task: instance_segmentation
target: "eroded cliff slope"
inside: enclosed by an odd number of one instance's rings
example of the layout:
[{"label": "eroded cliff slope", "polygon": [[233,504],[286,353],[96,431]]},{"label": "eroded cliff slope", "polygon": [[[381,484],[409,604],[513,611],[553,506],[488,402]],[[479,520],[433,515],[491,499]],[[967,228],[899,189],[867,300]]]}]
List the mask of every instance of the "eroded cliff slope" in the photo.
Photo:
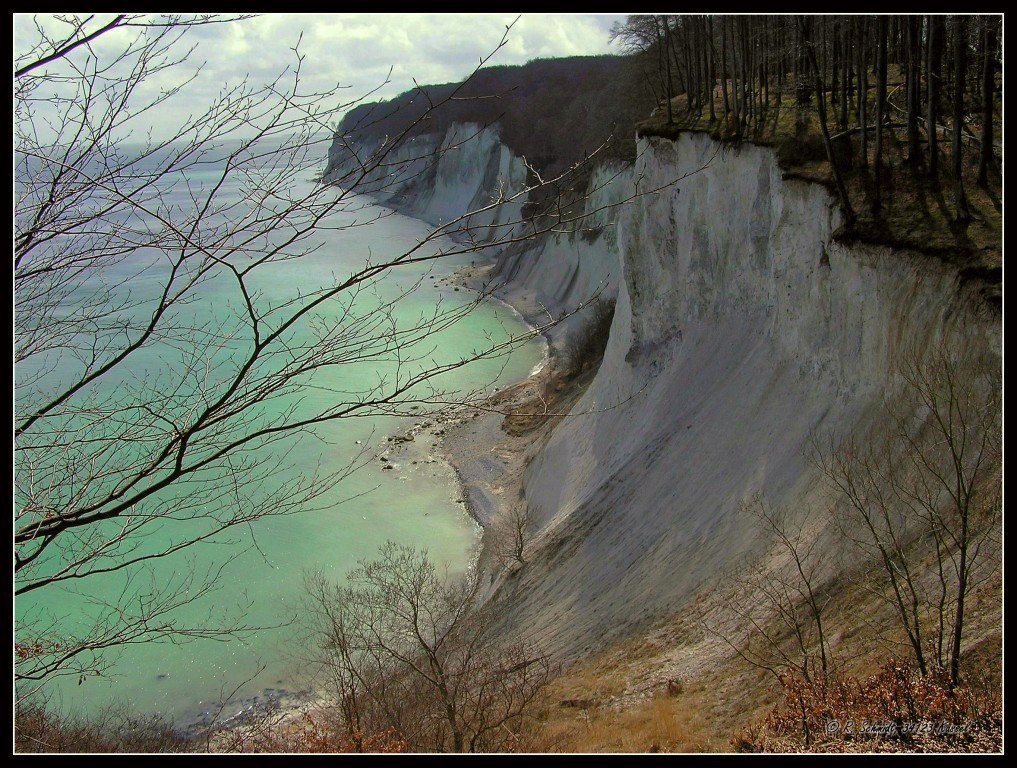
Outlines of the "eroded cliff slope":
[{"label": "eroded cliff slope", "polygon": [[[880,429],[881,406],[896,360],[906,344],[926,352],[939,343],[1000,358],[1000,307],[983,300],[978,282],[963,282],[956,268],[924,254],[836,240],[841,213],[822,185],[784,177],[772,148],[721,144],[702,134],[684,133],[678,139],[640,138],[635,168],[608,162],[593,172],[584,209],[593,215],[578,230],[555,233],[493,253],[489,277],[503,285],[499,291],[534,322],[569,311],[596,294],[618,300],[605,358],[591,386],[568,418],[532,448],[522,494],[535,532],[525,566],[501,575],[495,593],[507,626],[565,658],[575,658],[629,633],[637,626],[678,610],[769,546],[739,507],[757,494],[805,519],[826,517],[832,498],[806,457],[811,435],[864,436]],[[497,128],[454,124],[445,135],[416,137],[395,160],[438,156],[438,161],[413,160],[406,178],[372,177],[373,197],[437,225],[524,189],[528,179],[522,160],[500,143]],[[510,208],[480,214],[473,222],[489,243],[507,235],[526,201],[524,195]],[[332,158],[333,177],[355,169],[338,150]],[[475,137],[453,151],[433,154],[469,135]],[[577,318],[553,332],[560,336],[574,329]]]},{"label": "eroded cliff slope", "polygon": [[783,178],[772,149],[722,145],[703,135],[685,133],[676,140],[642,139],[634,175],[647,190],[684,177],[674,188],[637,199],[620,218],[619,259],[622,280],[605,360],[584,399],[534,454],[525,477],[525,496],[539,533],[527,566],[515,572],[499,590],[509,619],[524,636],[542,641],[567,658],[577,656],[631,630],[635,624],[676,611],[732,568],[760,554],[763,540],[739,507],[756,493],[803,516],[825,512],[831,499],[805,456],[811,434],[864,435],[879,427],[879,407],[897,357],[906,343],[926,351],[942,340],[952,348],[1000,354],[999,312],[980,298],[977,285],[961,282],[955,270],[928,256],[865,245],[843,246],[833,238],[841,216],[828,192],[819,185]]},{"label": "eroded cliff slope", "polygon": [[[564,217],[569,220],[559,227],[549,218],[532,220],[533,213],[524,210],[531,201],[532,190],[545,191],[529,173],[525,162],[500,141],[499,127],[454,122],[444,134],[422,134],[385,153],[384,162],[373,161],[382,145],[378,138],[337,139],[331,150],[325,180],[342,186],[348,184],[374,200],[480,246],[477,257],[494,259],[485,280],[536,326],[569,316],[548,334],[557,339],[584,320],[585,314],[569,315],[597,299],[614,300],[620,275],[616,223],[623,202],[633,196],[630,166],[614,159],[592,165],[579,195],[568,194],[575,209]],[[535,223],[550,230],[536,238],[527,235]]]}]

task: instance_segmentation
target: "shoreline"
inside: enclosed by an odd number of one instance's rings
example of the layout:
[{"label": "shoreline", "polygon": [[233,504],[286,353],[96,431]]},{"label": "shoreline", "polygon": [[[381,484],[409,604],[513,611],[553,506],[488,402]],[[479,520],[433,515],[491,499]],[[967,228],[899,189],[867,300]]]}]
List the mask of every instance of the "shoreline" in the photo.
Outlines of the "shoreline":
[{"label": "shoreline", "polygon": [[[524,379],[497,387],[490,395],[477,403],[452,407],[445,413],[424,414],[408,426],[386,437],[384,441],[391,445],[376,457],[393,470],[440,462],[446,465],[458,492],[449,495],[465,506],[465,512],[479,528],[476,550],[465,569],[474,568],[483,556],[483,534],[494,515],[482,513],[484,490],[468,467],[469,459],[456,445],[467,424],[481,417],[502,419],[509,408],[528,398],[551,377],[559,347],[547,330],[538,333],[543,345],[541,361]],[[448,287],[473,291],[506,307],[532,331],[538,329],[545,314],[551,319],[545,308],[526,305],[525,297],[508,289],[507,280],[496,289],[486,289],[485,277],[496,267],[500,252],[495,246],[479,246],[470,264],[464,264],[436,283]],[[433,227],[438,227],[442,224],[426,218],[400,193],[380,202],[368,193],[359,193],[373,205]],[[418,436],[431,438],[431,452],[422,450],[407,451],[407,442],[419,447]],[[417,454],[404,463],[390,462],[389,458],[404,452]],[[502,441],[495,438],[500,430],[491,430],[488,451],[494,451]],[[458,242],[467,242],[460,233],[450,232],[442,235]],[[323,173],[317,182],[330,186],[336,184]]]},{"label": "shoreline", "polygon": [[[527,465],[526,449],[543,431],[534,430],[522,435],[510,435],[501,425],[515,407],[534,398],[552,379],[557,346],[546,331],[533,336],[542,340],[542,358],[524,379],[499,385],[482,400],[416,416],[411,423],[382,438],[375,460],[382,464],[382,469],[404,476],[434,470],[448,474],[449,500],[462,506],[462,511],[476,526],[475,539],[462,571],[480,570],[489,580],[480,586],[486,600],[501,571],[485,534],[499,515],[507,511],[512,500],[522,492],[522,473]],[[219,728],[227,732],[243,725],[247,716],[277,717],[275,727],[286,728],[327,703],[326,696],[312,684],[300,690],[272,689],[237,700],[228,710],[236,714],[223,716]],[[482,278],[493,270],[497,262],[497,254],[482,257],[484,264],[464,264],[439,282],[448,286],[487,294],[486,298],[505,306],[533,332],[537,327],[537,318],[512,302],[511,292],[484,291]],[[180,729],[191,736],[208,724],[208,712],[203,716]],[[373,203],[422,222],[408,207]]]},{"label": "shoreline", "polygon": [[[379,455],[379,460],[396,470],[420,471],[424,465],[442,464],[451,479],[450,496],[477,526],[477,541],[465,569],[482,567],[491,556],[484,546],[484,534],[500,513],[505,511],[507,482],[524,469],[523,454],[534,436],[514,437],[502,429],[502,422],[513,409],[535,397],[553,375],[556,346],[546,333],[539,333],[544,350],[541,359],[525,378],[498,386],[484,399],[426,416],[384,439],[391,447]],[[481,293],[480,277],[494,267],[495,259],[484,265],[464,265],[445,279],[446,284]],[[530,318],[508,299],[489,292],[487,298],[504,305],[532,331],[537,327]]]},{"label": "shoreline", "polygon": [[[383,443],[389,446],[376,457],[388,468],[412,472],[421,470],[423,466],[438,463],[445,465],[453,481],[452,497],[478,526],[481,535],[494,517],[490,504],[477,498],[485,490],[477,484],[468,464],[468,455],[456,445],[467,434],[485,431],[491,439],[481,445],[475,442],[472,446],[486,448],[485,452],[495,451],[504,440],[494,438],[509,436],[501,428],[501,421],[512,408],[529,399],[551,374],[557,347],[546,332],[534,336],[542,341],[542,357],[535,367],[522,379],[495,386],[492,392],[481,400],[449,407],[442,412],[423,414],[411,424],[383,438]],[[478,272],[488,272],[495,264],[493,258],[488,265],[464,265],[438,283],[482,293]],[[537,327],[530,318],[509,300],[489,292],[485,299],[497,302],[507,308],[533,332]],[[478,560],[478,551],[471,559],[472,564]]]},{"label": "shoreline", "polygon": [[[543,342],[543,355],[539,364],[524,379],[505,385],[471,409],[473,414],[449,425],[437,442],[436,451],[452,470],[470,514],[485,531],[493,520],[511,504],[505,493],[515,474],[519,474],[519,494],[521,498],[521,473],[525,468],[524,452],[533,438],[515,439],[503,427],[504,420],[514,408],[531,399],[544,387],[552,375],[557,348],[547,331],[538,334]],[[494,268],[497,259],[491,258],[486,265],[467,265],[454,272],[448,283],[480,293],[483,285],[482,278]],[[534,319],[513,303],[511,295],[497,295],[492,291],[488,297],[508,307],[532,332],[537,329]],[[486,554],[482,542],[475,561],[483,561]]]}]

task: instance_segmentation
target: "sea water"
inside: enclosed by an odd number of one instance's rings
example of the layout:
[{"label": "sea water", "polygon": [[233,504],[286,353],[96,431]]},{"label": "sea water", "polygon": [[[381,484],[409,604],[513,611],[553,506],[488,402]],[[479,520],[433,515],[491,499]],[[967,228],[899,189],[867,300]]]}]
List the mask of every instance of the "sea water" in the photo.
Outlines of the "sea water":
[{"label": "sea water", "polygon": [[[308,435],[262,447],[259,460],[280,461],[278,473],[259,482],[281,483],[305,473],[328,473],[363,455],[365,465],[298,514],[269,517],[152,563],[138,577],[166,584],[219,567],[215,592],[172,613],[177,625],[196,625],[223,609],[259,630],[236,637],[137,643],[109,650],[103,655],[109,666],[103,676],[59,678],[43,688],[50,704],[66,712],[89,714],[116,703],[137,714],[158,713],[180,724],[195,722],[230,698],[225,715],[258,697],[267,698],[312,687],[305,624],[301,621],[304,575],[318,570],[339,581],[360,559],[371,558],[388,539],[427,550],[432,560],[459,573],[469,565],[479,531],[464,510],[452,474],[437,461],[389,470],[377,458],[387,452],[388,438],[414,423],[410,417],[376,415],[369,418],[340,419],[315,426]],[[365,265],[408,251],[430,231],[428,224],[372,206],[364,197],[328,217],[329,229],[315,234],[316,250],[299,258],[258,268],[258,302],[275,305],[344,278]],[[451,288],[446,279],[472,257],[463,255],[391,270],[357,301],[362,308],[393,301],[394,321],[406,328],[439,306],[446,308],[468,304],[473,294]],[[427,366],[468,356],[528,330],[520,318],[505,305],[486,300],[457,322],[416,346]],[[21,620],[81,623],[89,599],[116,599],[128,575],[119,573],[88,578],[67,588],[45,588],[18,597],[15,614]],[[519,346],[509,356],[476,361],[438,380],[451,393],[482,391],[522,379],[541,361],[543,346],[535,340]],[[322,370],[300,394],[301,407],[327,406],[329,399],[395,373],[391,359]],[[222,275],[202,286],[188,318],[195,329],[223,327],[238,310],[237,287]],[[132,357],[126,372],[100,380],[98,389],[113,392],[132,376],[155,381],[190,351],[168,342],[154,344]],[[216,179],[217,167],[181,179],[180,202]],[[138,273],[140,261],[153,256],[141,252],[111,268],[124,273],[97,275],[107,284]],[[158,269],[130,279],[134,299],[159,289]],[[181,501],[201,492],[259,493],[240,484],[239,488],[173,489]],[[74,371],[72,361],[58,359],[57,367],[47,374],[50,385]],[[15,368],[16,384],[23,388],[39,367],[31,362]],[[227,200],[240,200],[242,188],[234,181],[219,193]],[[181,537],[181,527],[169,525],[149,536]],[[265,407],[282,409],[293,406],[292,398],[268,402]],[[440,238],[427,246],[431,253],[452,243]],[[374,221],[368,226],[343,228],[344,223]],[[228,348],[212,356],[221,363]]]}]

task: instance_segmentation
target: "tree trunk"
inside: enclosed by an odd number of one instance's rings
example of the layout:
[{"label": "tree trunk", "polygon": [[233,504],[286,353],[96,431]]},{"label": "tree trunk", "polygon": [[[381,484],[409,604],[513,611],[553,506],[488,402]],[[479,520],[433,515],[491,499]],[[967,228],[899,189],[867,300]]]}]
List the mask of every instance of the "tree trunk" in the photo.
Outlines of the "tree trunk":
[{"label": "tree trunk", "polygon": [[744,21],[743,34],[743,43],[745,51],[745,80],[747,87],[747,104],[748,126],[753,131],[756,117],[756,96],[754,62],[754,53],[751,38],[751,17],[746,17]]},{"label": "tree trunk", "polygon": [[[763,95],[763,109],[764,115],[769,112],[770,102],[770,62],[772,58],[772,47],[768,49],[764,47],[764,54],[761,58],[760,64],[761,84]],[[762,33],[764,42],[768,44],[770,41],[770,31],[768,19],[764,17],[762,22],[763,28]]]},{"label": "tree trunk", "polygon": [[950,656],[950,677],[951,689],[956,686],[959,680],[959,668],[964,621],[965,599],[968,588],[969,570],[968,548],[970,535],[969,526],[969,509],[963,509],[962,514],[960,540],[957,592]]},{"label": "tree trunk", "polygon": [[705,24],[698,17],[694,17],[686,22],[688,29],[684,32],[691,35],[696,75],[696,92],[697,116],[701,115],[705,102],[705,95],[707,74],[706,61],[706,51],[704,45],[705,34],[703,30]]},{"label": "tree trunk", "polygon": [[751,89],[749,53],[747,26],[746,20],[743,16],[740,20],[741,31],[740,40],[741,53],[742,113],[743,127],[748,127],[751,114],[751,108],[750,99]]},{"label": "tree trunk", "polygon": [[731,47],[731,88],[732,106],[735,122],[735,135],[740,138],[741,134],[741,100],[739,86],[739,71],[737,38],[734,27],[735,20],[728,18]]},{"label": "tree trunk", "polygon": [[[838,71],[840,41],[835,28],[831,37],[832,48],[830,58],[831,70],[830,81],[830,93],[831,107],[837,107],[839,103],[839,94],[838,90],[839,76],[839,69]],[[826,35],[825,31],[826,23],[824,20],[824,40]]]},{"label": "tree trunk", "polygon": [[[673,124],[672,103],[673,90],[672,92],[671,65],[669,52],[666,17],[655,17],[655,26],[658,44],[658,63],[664,69],[661,73],[665,92],[667,121],[669,125]],[[661,34],[660,24],[664,25],[665,32]]]},{"label": "tree trunk", "polygon": [[872,207],[873,214],[877,212],[882,208],[882,191],[881,187],[882,177],[883,124],[885,116],[887,65],[887,16],[879,16],[876,23],[877,39],[877,54],[876,75],[877,81],[875,107],[875,147],[874,170],[874,193]]},{"label": "tree trunk", "polygon": [[852,32],[853,23],[852,19],[844,19],[844,68],[847,84],[847,98],[841,108],[841,113],[844,117],[844,128],[847,129],[848,113],[853,112],[857,113],[857,104],[855,100],[854,79],[855,78],[853,49],[854,39]]},{"label": "tree trunk", "polygon": [[968,223],[971,218],[963,182],[963,145],[962,141],[964,90],[967,49],[967,16],[957,15],[954,19],[953,127],[952,147],[954,183],[954,200],[957,211],[957,220],[962,223]]},{"label": "tree trunk", "polygon": [[722,18],[721,23],[721,83],[724,111],[724,134],[729,128],[729,122],[730,106],[728,92],[727,44],[726,23]]},{"label": "tree trunk", "polygon": [[985,20],[985,28],[982,38],[983,55],[981,96],[982,100],[982,123],[978,178],[977,183],[984,187],[988,185],[988,171],[995,158],[993,143],[994,138],[993,113],[995,94],[995,67],[997,32],[997,23],[995,17],[990,17]]},{"label": "tree trunk", "polygon": [[934,179],[938,177],[938,146],[937,123],[939,116],[939,98],[941,74],[941,54],[943,31],[941,17],[931,14],[928,18],[928,36],[927,47],[928,61],[926,69],[927,75],[927,123],[929,162],[928,168],[929,176]]},{"label": "tree trunk", "polygon": [[920,16],[910,16],[907,21],[906,27],[907,43],[905,57],[907,84],[907,162],[912,165],[917,165],[921,159],[921,150],[919,140],[920,82],[920,54],[921,26],[922,22]]},{"label": "tree trunk", "polygon": [[[828,128],[825,99],[819,98],[817,102],[825,150],[834,176],[847,226],[849,228],[853,227],[856,218],[855,213],[851,205],[833,149]],[[815,79],[815,87],[818,94],[823,94],[823,84],[821,80],[820,69],[810,42],[804,19],[797,17],[804,49],[811,63]]]},{"label": "tree trunk", "polygon": [[708,63],[709,99],[709,108],[710,114],[709,119],[711,126],[716,123],[716,113],[714,101],[714,95],[716,83],[716,71],[715,56],[714,33],[713,19],[711,15],[708,19]]},{"label": "tree trunk", "polygon": [[858,96],[859,104],[859,122],[862,129],[860,136],[860,161],[863,168],[868,168],[868,158],[867,125],[868,117],[867,112],[868,68],[866,38],[866,21],[864,17],[858,20],[858,52],[859,86]]},{"label": "tree trunk", "polygon": [[774,106],[774,117],[773,119],[774,129],[776,132],[780,117],[780,111],[782,103],[782,91],[784,86],[786,74],[785,61],[781,44],[782,42],[782,28],[778,22],[775,37],[777,48],[774,65],[775,69],[774,76],[775,85]]},{"label": "tree trunk", "polygon": [[688,30],[685,30],[682,36],[682,52],[684,64],[688,74],[687,82],[688,86],[686,90],[686,112],[690,114],[693,110],[694,99],[696,87],[695,76],[695,69],[693,57],[691,53]]}]

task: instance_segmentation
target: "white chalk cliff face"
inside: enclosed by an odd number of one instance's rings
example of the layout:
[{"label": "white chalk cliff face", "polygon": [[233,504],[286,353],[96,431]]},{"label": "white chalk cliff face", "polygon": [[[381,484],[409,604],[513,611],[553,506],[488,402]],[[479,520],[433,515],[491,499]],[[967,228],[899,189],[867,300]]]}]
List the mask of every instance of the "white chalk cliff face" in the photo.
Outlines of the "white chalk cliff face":
[{"label": "white chalk cliff face", "polygon": [[[507,625],[565,657],[580,655],[626,633],[636,624],[678,609],[758,552],[761,542],[738,505],[758,493],[805,516],[826,510],[831,500],[805,455],[810,434],[861,435],[879,426],[879,404],[903,343],[929,348],[939,341],[1000,356],[1001,313],[981,299],[976,286],[960,283],[955,269],[924,255],[877,246],[840,244],[832,238],[841,218],[833,197],[820,185],[783,178],[772,149],[722,145],[701,134],[682,134],[677,140],[641,139],[634,169],[604,166],[594,174],[587,211],[624,199],[634,185],[648,191],[681,177],[679,184],[625,206],[601,211],[587,233],[560,233],[498,253],[493,275],[506,282],[503,293],[532,320],[567,311],[597,291],[618,301],[604,362],[584,398],[546,441],[536,444],[525,478],[525,497],[538,532],[526,566],[505,577],[497,590]],[[526,168],[497,139],[496,130],[483,129],[475,143],[449,153],[418,175],[374,196],[382,202],[434,223],[486,205],[500,189],[521,190]],[[435,138],[421,137],[416,150],[401,149],[407,159],[439,146]],[[508,210],[478,223],[499,226],[518,216]],[[333,177],[349,167],[336,151]],[[449,131],[479,131],[477,127],[459,126]]]},{"label": "white chalk cliff face", "polygon": [[639,622],[675,611],[759,549],[758,536],[739,512],[739,503],[761,492],[770,502],[810,515],[826,510],[830,500],[805,456],[810,433],[860,434],[878,423],[878,405],[903,342],[926,347],[945,337],[951,345],[1000,353],[999,312],[982,301],[974,287],[959,284],[955,270],[929,257],[873,246],[844,246],[831,239],[841,217],[830,195],[821,185],[783,179],[772,150],[753,146],[725,147],[702,135],[684,134],[677,140],[641,139],[634,176],[645,190],[685,177],[675,188],[639,199],[620,218],[620,265],[623,277],[605,360],[582,401],[535,454],[525,476],[525,497],[540,532],[529,563],[501,586],[509,622],[567,657],[598,647]]},{"label": "white chalk cliff face", "polygon": [[[383,204],[434,225],[446,224],[475,211],[462,225],[475,228],[478,239],[494,240],[510,231],[510,223],[519,220],[527,197],[517,195],[525,189],[526,168],[522,160],[516,157],[501,143],[496,129],[472,124],[455,124],[442,136],[425,134],[406,141],[375,163],[369,161],[379,149],[377,144],[344,145],[337,139],[330,150],[329,167],[325,180],[349,186]],[[360,168],[362,163],[372,167],[371,172],[363,176]],[[496,200],[511,200],[495,206]]]},{"label": "white chalk cliff face", "polygon": [[[523,207],[527,202],[527,170],[524,162],[500,142],[497,127],[483,127],[473,124],[453,124],[444,136],[421,135],[393,150],[372,172],[361,178],[360,166],[379,149],[375,144],[344,145],[338,138],[331,148],[326,181],[351,184],[355,180],[357,191],[401,212],[437,226],[462,218],[462,223],[480,243],[505,242],[524,235]],[[585,198],[583,221],[563,227],[572,231],[555,232],[486,254],[497,259],[489,279],[500,288],[495,292],[507,299],[533,323],[542,325],[569,313],[595,298],[614,299],[620,274],[616,234],[617,204],[632,194],[630,169],[622,164],[604,163],[593,169]],[[586,317],[580,313],[550,331],[552,338],[560,337]]]},{"label": "white chalk cliff face", "polygon": [[581,221],[570,224],[566,232],[553,232],[520,246],[501,249],[491,277],[503,287],[498,292],[532,322],[544,324],[575,311],[547,333],[553,340],[558,340],[577,326],[586,322],[588,312],[575,310],[597,300],[615,300],[622,269],[618,256],[617,220],[621,202],[633,195],[631,168],[619,163],[603,163],[593,170],[584,199]]}]

